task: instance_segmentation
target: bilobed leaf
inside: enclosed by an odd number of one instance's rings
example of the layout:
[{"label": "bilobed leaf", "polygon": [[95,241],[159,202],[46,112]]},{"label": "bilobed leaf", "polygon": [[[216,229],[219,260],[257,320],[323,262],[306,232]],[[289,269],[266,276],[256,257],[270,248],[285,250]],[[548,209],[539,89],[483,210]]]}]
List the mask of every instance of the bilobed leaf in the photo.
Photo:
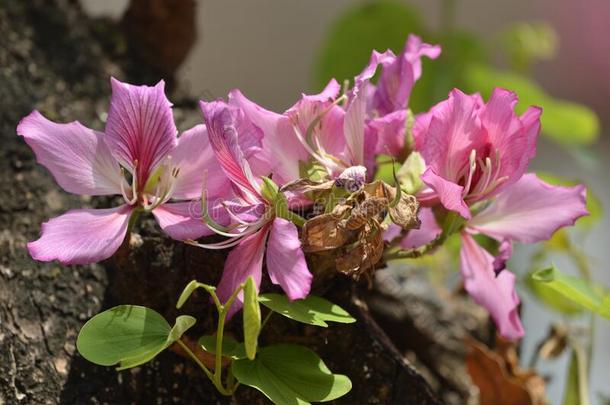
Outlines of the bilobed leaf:
[{"label": "bilobed leaf", "polygon": [[244,292],[243,315],[244,339],[244,343],[247,356],[250,360],[255,358],[257,349],[258,337],[261,327],[261,316],[260,307],[258,301],[256,285],[252,277],[249,276],[245,284]]},{"label": "bilobed leaf", "polygon": [[234,361],[232,369],[234,375],[240,383],[256,388],[264,394],[277,405],[298,405],[319,402],[331,401],[344,395],[351,390],[351,382],[347,376],[333,374],[316,354],[307,348],[301,346],[284,344],[266,347],[260,350],[255,360],[242,359]]},{"label": "bilobed leaf", "polygon": [[[247,357],[244,344],[238,342],[230,336],[224,336],[222,344],[223,348],[222,352],[223,356],[230,357],[234,359],[239,359]],[[198,342],[201,347],[206,351],[212,354],[216,354],[216,336],[209,335],[205,335],[200,338]]]},{"label": "bilobed leaf", "polygon": [[193,279],[184,289],[180,296],[176,305],[176,308],[179,309],[183,306],[186,301],[192,294],[197,288],[202,288],[207,291],[211,291],[215,290],[215,287],[204,284],[199,282]]},{"label": "bilobed leaf", "polygon": [[176,341],[189,329],[196,323],[196,319],[194,317],[187,315],[182,315],[177,317],[174,325],[170,331],[167,340],[168,346]]},{"label": "bilobed leaf", "polygon": [[304,299],[300,300],[289,301],[285,295],[269,293],[260,295],[259,302],[271,310],[289,318],[304,323],[324,327],[328,326],[327,322],[352,323],[356,321],[350,314],[339,306],[323,298],[311,295]]},{"label": "bilobed leaf", "polygon": [[156,311],[141,306],[127,305],[121,305],[100,313],[89,320],[80,331],[77,340],[77,349],[84,358],[98,365],[110,366],[121,362],[121,367],[127,366],[132,367],[143,363],[151,359],[168,346],[168,338],[172,329],[166,320]]},{"label": "bilobed leaf", "polygon": [[540,282],[534,281],[533,276],[534,272],[530,272],[525,278],[526,285],[531,293],[540,301],[550,308],[564,315],[575,315],[583,313],[584,310],[582,306],[567,298],[562,294]]},{"label": "bilobed leaf", "polygon": [[606,318],[610,319],[610,296],[605,292],[605,288],[599,285],[590,283],[576,277],[561,274],[554,266],[535,272],[532,276],[533,280],[538,282],[542,285],[549,288],[575,303]]},{"label": "bilobed leaf", "polygon": [[598,140],[600,125],[597,115],[590,109],[583,105],[556,99],[547,94],[539,85],[524,76],[514,73],[499,71],[482,64],[472,64],[465,71],[464,78],[468,92],[480,91],[484,97],[488,98],[494,88],[501,87],[516,92],[519,96],[519,102],[516,108],[518,113],[522,113],[528,106],[533,105],[542,107],[544,111],[541,118],[542,128],[542,133],[561,144],[568,145],[589,145]]}]

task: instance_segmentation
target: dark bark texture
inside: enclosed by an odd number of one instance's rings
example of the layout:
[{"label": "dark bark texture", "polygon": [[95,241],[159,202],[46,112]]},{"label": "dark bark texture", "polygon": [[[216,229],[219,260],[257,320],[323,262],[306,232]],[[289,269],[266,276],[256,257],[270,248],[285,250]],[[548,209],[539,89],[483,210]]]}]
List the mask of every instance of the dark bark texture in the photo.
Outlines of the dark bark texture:
[{"label": "dark bark texture", "polygon": [[[75,350],[76,335],[86,320],[100,311],[121,303],[148,305],[165,314],[171,323],[177,314],[174,303],[185,284],[192,279],[217,283],[226,253],[200,250],[165,238],[148,217],[141,220],[137,229],[111,261],[91,266],[66,266],[32,261],[27,252],[25,243],[38,237],[41,223],[73,207],[110,207],[111,199],[92,199],[64,193],[45,169],[37,164],[32,152],[15,133],[17,122],[35,108],[53,120],[66,122],[77,119],[87,126],[102,129],[109,98],[109,75],[139,83],[154,83],[160,70],[169,77],[185,53],[182,47],[169,66],[148,66],[141,56],[132,56],[134,43],[128,41],[119,24],[102,20],[93,20],[84,15],[74,0],[0,0],[0,175],[0,404],[122,404],[211,403],[262,404],[269,402],[256,390],[241,386],[233,398],[221,397],[191,361],[168,350],[143,367],[120,372],[88,363]],[[292,342],[306,345],[316,351],[334,371],[350,376],[355,386],[350,394],[335,403],[348,404],[413,404],[466,403],[473,394],[465,371],[461,341],[467,332],[481,329],[483,322],[470,307],[443,304],[423,278],[408,272],[411,282],[400,274],[406,269],[388,269],[378,275],[374,292],[345,278],[332,277],[315,291],[342,305],[358,318],[358,323],[321,329],[296,323],[274,315],[261,338],[263,343]],[[201,320],[193,334],[213,332],[215,319],[209,302],[196,293],[181,313],[189,313]],[[179,128],[184,129],[200,120],[195,101],[173,93],[174,111]],[[132,10],[130,18],[140,22],[146,14]],[[130,26],[140,41],[146,36],[138,27]],[[239,336],[239,330],[229,324],[229,332]],[[267,279],[264,288],[273,289]]]}]

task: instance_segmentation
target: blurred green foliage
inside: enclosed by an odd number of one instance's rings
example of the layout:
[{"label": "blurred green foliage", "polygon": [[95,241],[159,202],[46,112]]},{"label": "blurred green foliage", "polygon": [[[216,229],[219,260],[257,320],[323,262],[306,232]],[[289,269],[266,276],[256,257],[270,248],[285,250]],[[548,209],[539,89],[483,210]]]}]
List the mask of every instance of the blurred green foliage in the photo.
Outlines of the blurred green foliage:
[{"label": "blurred green foliage", "polygon": [[501,44],[506,51],[511,68],[522,73],[527,73],[534,62],[545,60],[549,60],[556,56],[559,44],[559,40],[557,34],[551,25],[545,22],[518,22],[509,25],[504,30],[501,36]]},{"label": "blurred green foliage", "polygon": [[361,71],[368,62],[373,49],[382,50],[391,49],[395,52],[399,52],[403,49],[408,33],[422,33],[423,27],[420,17],[413,9],[395,1],[378,1],[348,9],[331,27],[326,37],[323,41],[314,70],[316,86],[322,88],[333,77],[340,81],[347,79],[351,79]]}]

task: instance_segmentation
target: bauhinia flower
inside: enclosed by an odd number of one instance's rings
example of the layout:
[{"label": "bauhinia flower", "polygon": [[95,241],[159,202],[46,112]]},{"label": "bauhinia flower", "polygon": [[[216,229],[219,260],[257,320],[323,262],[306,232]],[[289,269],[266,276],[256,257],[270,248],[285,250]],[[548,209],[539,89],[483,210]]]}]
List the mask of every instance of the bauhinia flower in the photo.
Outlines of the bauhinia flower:
[{"label": "bauhinia flower", "polygon": [[[461,269],[465,288],[476,302],[487,309],[496,324],[501,335],[512,340],[522,337],[524,332],[517,310],[520,301],[515,289],[515,276],[504,267],[512,252],[512,242],[535,243],[549,239],[560,227],[573,225],[578,218],[587,214],[586,205],[586,191],[584,186],[565,187],[548,185],[539,179],[535,174],[525,174],[515,183],[496,196],[491,203],[473,215],[463,226],[461,232]],[[400,244],[407,249],[430,243],[442,232],[429,208],[421,212],[420,218],[422,222],[420,230],[410,231]],[[496,240],[499,245],[496,257],[479,245],[472,236],[480,233]]]},{"label": "bauhinia flower", "polygon": [[[230,93],[229,103],[242,109],[248,118],[265,133],[263,140],[263,154],[270,156],[265,160],[274,162],[272,169],[277,178],[287,183],[302,176],[295,161],[308,163],[312,157],[325,168],[330,178],[335,178],[350,167],[363,166],[367,168],[369,178],[373,177],[376,154],[387,153],[397,156],[404,147],[407,102],[415,82],[421,75],[421,56],[436,58],[440,53],[440,47],[422,43],[419,37],[411,35],[399,57],[389,50],[383,53],[373,52],[370,62],[354,80],[354,87],[346,94],[340,96],[341,86],[333,78],[319,94],[302,96],[298,102],[281,115],[264,109],[247,99],[238,90]],[[382,68],[377,87],[370,82],[380,64]]]},{"label": "bauhinia flower", "polygon": [[424,159],[427,166],[421,180],[429,187],[418,194],[419,200],[425,205],[433,205],[439,202],[447,209],[458,213],[466,219],[471,218],[470,206],[477,202],[493,197],[520,179],[536,152],[536,141],[540,128],[540,108],[530,107],[519,117],[513,112],[517,101],[517,95],[504,89],[496,89],[487,103],[483,103],[479,95],[467,95],[455,89],[451,92],[448,99],[437,104],[429,112],[418,117],[413,130],[416,147]]},{"label": "bauhinia flower", "polygon": [[[353,95],[357,96],[358,92],[363,93],[366,100],[366,134],[375,145],[373,154],[386,154],[397,157],[404,150],[408,102],[415,83],[422,75],[422,65],[421,58],[425,56],[431,59],[436,59],[441,53],[440,46],[423,43],[420,37],[410,34],[403,50],[397,57],[390,49],[383,53],[373,51],[369,63],[356,78]],[[369,83],[377,71],[380,64],[381,70],[376,86]]]},{"label": "bauhinia flower", "polygon": [[[223,227],[208,218],[208,225],[217,233],[229,238],[224,241],[213,244],[198,244],[203,248],[218,249],[233,247],[226,261],[222,278],[218,286],[218,296],[223,302],[228,299],[238,286],[252,276],[257,286],[261,284],[263,261],[264,256],[267,270],[272,283],[280,285],[291,301],[308,296],[312,279],[302,250],[297,228],[293,222],[301,224],[304,220],[288,210],[288,203],[273,181],[264,177],[256,178],[257,173],[246,158],[238,141],[239,132],[253,128],[243,110],[220,101],[208,103],[200,102],[208,132],[211,146],[222,169],[230,180],[237,198],[220,203],[233,220],[233,226]],[[232,313],[240,308],[235,304],[231,308]]]},{"label": "bauhinia flower", "polygon": [[197,125],[178,137],[170,104],[165,95],[163,80],[153,87],[126,84],[111,78],[112,96],[104,133],[87,128],[78,122],[60,124],[49,121],[36,110],[22,120],[17,127],[17,133],[23,137],[36,155],[38,162],[46,167],[65,191],[83,195],[122,195],[125,203],[115,208],[101,209],[80,209],[72,210],[43,224],[40,238],[28,244],[29,252],[34,259],[42,261],[58,260],[65,264],[86,264],[103,260],[113,255],[124,240],[130,220],[138,211],[151,211],[162,228],[170,237],[180,240],[197,238],[211,233],[194,213],[190,202],[168,202],[172,198],[188,201],[201,195],[202,171],[209,170],[208,194],[213,197],[223,194],[228,185],[228,180],[217,164],[208,143],[205,126]]}]

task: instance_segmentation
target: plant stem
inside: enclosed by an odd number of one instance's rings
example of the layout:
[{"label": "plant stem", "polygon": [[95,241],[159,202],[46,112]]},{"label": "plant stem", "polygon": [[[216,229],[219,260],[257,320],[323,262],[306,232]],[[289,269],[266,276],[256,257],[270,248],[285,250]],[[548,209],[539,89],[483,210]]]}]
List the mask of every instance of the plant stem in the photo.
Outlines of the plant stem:
[{"label": "plant stem", "polygon": [[273,313],[273,311],[269,310],[269,311],[265,317],[261,325],[261,331],[264,328],[269,319]]},{"label": "plant stem", "polygon": [[132,231],[134,226],[137,221],[142,210],[140,207],[134,209],[129,219],[127,231],[126,234],[128,238]]},{"label": "plant stem", "polygon": [[222,347],[224,331],[225,318],[227,313],[224,308],[219,314],[218,327],[217,325],[216,343],[215,366],[214,376],[220,383],[222,375],[222,359],[223,347]]},{"label": "plant stem", "polygon": [[202,369],[206,375],[212,382],[219,392],[224,395],[230,396],[234,391],[232,391],[225,389],[220,381],[216,379],[215,375],[210,372],[210,371],[201,361],[190,349],[180,338],[177,342],[182,348],[195,362]]},{"label": "plant stem", "polygon": [[391,251],[383,255],[385,260],[404,259],[417,258],[422,256],[431,252],[442,244],[446,239],[442,234],[431,242],[427,244],[417,248],[407,249],[409,250],[402,249]]},{"label": "plant stem", "polygon": [[290,221],[296,225],[297,226],[302,228],[305,223],[305,219],[299,215],[291,211],[287,210],[286,210],[284,219],[286,219]]}]

